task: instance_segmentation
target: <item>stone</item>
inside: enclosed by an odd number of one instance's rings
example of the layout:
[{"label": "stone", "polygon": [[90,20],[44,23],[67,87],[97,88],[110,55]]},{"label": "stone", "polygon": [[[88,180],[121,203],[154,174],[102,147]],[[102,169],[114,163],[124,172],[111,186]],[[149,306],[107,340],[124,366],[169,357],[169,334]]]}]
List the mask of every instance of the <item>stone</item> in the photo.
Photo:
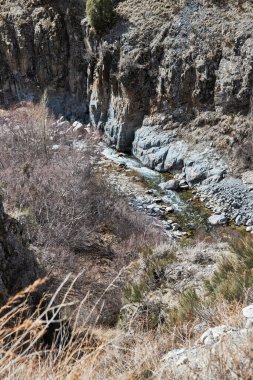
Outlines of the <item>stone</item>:
[{"label": "stone", "polygon": [[249,305],[247,307],[243,308],[242,313],[243,311],[243,316],[247,318],[253,318],[253,304]]},{"label": "stone", "polygon": [[171,205],[170,207],[166,207],[165,210],[166,213],[173,213],[175,211],[173,207]]},{"label": "stone", "polygon": [[81,122],[75,121],[73,124],[73,131],[74,133],[79,135],[79,134],[83,132],[85,127],[84,126]]},{"label": "stone", "polygon": [[239,215],[235,218],[235,222],[237,226],[240,226],[242,223],[242,215]]},{"label": "stone", "polygon": [[173,223],[172,226],[173,231],[178,231],[180,229],[180,225],[177,223]]},{"label": "stone", "polygon": [[249,305],[247,307],[243,308],[242,313],[243,311],[243,315],[246,319],[246,323],[245,326],[247,329],[252,328],[253,328],[253,304]]},{"label": "stone", "polygon": [[146,208],[149,210],[152,210],[157,207],[157,204],[152,204],[150,206],[149,204]]},{"label": "stone", "polygon": [[228,221],[227,217],[223,214],[214,214],[209,217],[208,222],[212,225],[222,225],[227,223]]},{"label": "stone", "polygon": [[178,190],[179,186],[179,181],[175,179],[173,179],[169,180],[170,181],[160,183],[159,186],[162,190]]},{"label": "stone", "polygon": [[202,334],[203,335],[199,338],[199,342],[205,345],[209,345],[219,341],[222,336],[226,333],[233,330],[231,327],[224,325],[220,325],[222,326],[217,326],[213,328],[210,328]]},{"label": "stone", "polygon": [[51,149],[54,151],[58,151],[60,149],[60,145],[55,144],[54,146],[53,144]]},{"label": "stone", "polygon": [[161,198],[156,198],[155,197],[154,202],[158,203],[162,203],[163,201],[163,199]]}]

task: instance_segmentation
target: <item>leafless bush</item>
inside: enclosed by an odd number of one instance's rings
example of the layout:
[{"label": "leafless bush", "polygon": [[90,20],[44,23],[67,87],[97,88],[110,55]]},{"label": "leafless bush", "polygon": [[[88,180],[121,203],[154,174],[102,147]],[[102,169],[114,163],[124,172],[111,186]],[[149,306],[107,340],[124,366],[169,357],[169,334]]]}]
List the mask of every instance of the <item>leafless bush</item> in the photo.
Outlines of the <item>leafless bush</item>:
[{"label": "leafless bush", "polygon": [[49,246],[61,245],[79,253],[100,251],[103,245],[98,234],[112,234],[121,240],[129,237],[133,231],[138,231],[139,227],[132,216],[126,202],[121,196],[111,189],[108,183],[96,173],[90,155],[94,148],[91,141],[86,141],[90,148],[86,153],[77,152],[70,147],[65,147],[54,153],[51,148],[52,144],[51,132],[52,118],[43,105],[31,105],[24,110],[18,109],[10,113],[10,117],[2,117],[3,125],[0,136],[1,162],[0,178],[1,184],[9,210],[26,216],[30,239],[40,244]]},{"label": "leafless bush", "polygon": [[[149,229],[147,219],[130,210],[127,199],[111,187],[105,175],[97,169],[100,154],[96,154],[98,136],[94,133],[80,142],[87,147],[82,152],[73,148],[74,135],[55,135],[54,119],[48,112],[44,105],[29,105],[7,111],[0,111],[0,189],[4,196],[6,211],[21,222],[38,260],[46,272],[51,274],[50,289],[54,290],[69,271],[78,274],[81,267],[86,271],[76,283],[72,292],[71,299],[80,300],[86,293],[90,292],[89,302],[94,303],[96,298],[101,294],[115,275],[136,256],[140,246],[154,240],[155,234]],[[102,323],[112,324],[116,322],[121,303],[121,278],[116,287],[106,294],[98,308],[97,314],[104,303]],[[54,144],[58,144],[57,150],[52,149]],[[86,309],[82,313],[85,318]]]}]

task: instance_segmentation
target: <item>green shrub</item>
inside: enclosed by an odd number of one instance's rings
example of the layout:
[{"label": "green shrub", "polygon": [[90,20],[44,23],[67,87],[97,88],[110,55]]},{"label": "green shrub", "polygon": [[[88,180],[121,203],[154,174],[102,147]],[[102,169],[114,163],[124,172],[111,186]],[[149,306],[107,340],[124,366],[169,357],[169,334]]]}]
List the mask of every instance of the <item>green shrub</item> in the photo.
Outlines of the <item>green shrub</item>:
[{"label": "green shrub", "polygon": [[112,0],[87,0],[86,5],[86,11],[87,15],[90,25],[94,28],[96,32],[100,33],[104,31],[105,31],[106,28],[112,24],[114,16],[113,4]]},{"label": "green shrub", "polygon": [[[134,282],[130,282],[126,287],[124,293],[124,303],[142,302],[146,294],[161,287],[165,279],[165,271],[167,266],[172,263],[175,259],[175,255],[171,248],[164,251],[162,256],[157,256],[155,253],[155,249],[149,247],[145,247],[140,254],[142,265],[141,274],[138,274],[137,278]],[[140,267],[138,266],[138,267],[140,271]]]},{"label": "green shrub", "polygon": [[245,291],[253,286],[253,245],[251,239],[247,239],[245,240],[239,240],[231,245],[233,251],[233,255],[229,257],[223,257],[218,264],[218,269],[214,273],[211,279],[205,282],[206,288],[209,294],[210,295],[215,298],[224,298],[230,302],[234,300],[242,301],[245,294]]},{"label": "green shrub", "polygon": [[145,292],[147,288],[147,285],[144,283],[146,282],[140,282],[136,284],[128,284],[125,289],[124,292],[124,302],[125,304],[132,303],[137,303],[142,302],[144,295]]},{"label": "green shrub", "polygon": [[201,300],[198,296],[195,290],[196,289],[189,288],[183,293],[182,294],[179,300],[178,305],[178,306],[173,309],[169,312],[169,319],[170,321],[173,325],[187,321],[193,320],[197,315],[199,308],[201,304]]}]

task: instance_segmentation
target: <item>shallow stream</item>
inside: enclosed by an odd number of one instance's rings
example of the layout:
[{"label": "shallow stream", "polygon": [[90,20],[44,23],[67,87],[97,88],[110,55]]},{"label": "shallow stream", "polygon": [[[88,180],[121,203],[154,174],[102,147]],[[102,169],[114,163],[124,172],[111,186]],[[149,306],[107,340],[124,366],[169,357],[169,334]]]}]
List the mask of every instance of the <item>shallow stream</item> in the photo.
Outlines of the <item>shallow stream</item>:
[{"label": "shallow stream", "polygon": [[200,229],[204,229],[207,233],[211,231],[212,227],[208,222],[208,218],[211,214],[210,210],[204,207],[203,203],[194,199],[191,190],[185,191],[176,191],[168,190],[164,193],[162,189],[159,186],[160,183],[168,180],[171,176],[167,174],[163,174],[146,167],[138,160],[134,157],[120,154],[115,150],[111,148],[107,148],[103,151],[103,155],[108,159],[123,167],[127,170],[133,171],[142,181],[147,189],[153,189],[158,192],[158,196],[163,199],[163,204],[174,207],[175,212],[168,217],[179,223],[183,230],[187,230],[193,227],[195,230]]}]

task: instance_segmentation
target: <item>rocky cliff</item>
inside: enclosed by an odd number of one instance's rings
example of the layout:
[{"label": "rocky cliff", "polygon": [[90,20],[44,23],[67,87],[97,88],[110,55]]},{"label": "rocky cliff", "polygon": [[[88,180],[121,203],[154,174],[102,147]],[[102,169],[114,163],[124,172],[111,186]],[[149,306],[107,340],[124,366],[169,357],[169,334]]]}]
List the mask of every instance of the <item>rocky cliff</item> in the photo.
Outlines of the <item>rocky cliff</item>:
[{"label": "rocky cliff", "polygon": [[16,101],[30,101],[39,99],[46,89],[52,107],[58,112],[63,112],[69,116],[73,114],[83,118],[87,111],[87,66],[85,54],[85,46],[81,24],[81,20],[84,16],[84,5],[82,1],[47,1],[43,0],[13,1],[3,0],[0,4],[0,49],[1,53],[0,64],[0,103],[8,105]]},{"label": "rocky cliff", "polygon": [[[181,177],[191,186],[200,184],[208,187],[207,192],[221,193],[217,186],[224,178],[251,167],[253,150],[251,129],[253,70],[252,65],[253,27],[251,2],[246,0],[226,2],[183,0],[176,6],[174,1],[128,0],[115,2],[117,21],[102,37],[98,37],[90,28],[85,17],[85,2],[76,0],[55,1],[41,0],[27,2],[2,0],[0,29],[1,73],[0,77],[1,103],[7,105],[14,101],[38,99],[47,90],[49,105],[58,113],[63,113],[67,116],[88,120],[102,130],[108,143],[123,152],[131,152],[146,165],[159,171],[182,171]],[[238,213],[238,205],[244,209],[249,206],[242,204],[246,193],[243,182],[239,178],[239,182],[229,182],[230,194],[226,201],[229,205],[235,191],[239,193],[235,207],[223,210],[229,217],[238,218],[238,223],[249,223],[253,208],[253,198],[246,203],[251,205],[249,210]],[[215,199],[215,204],[224,203],[224,199]]]},{"label": "rocky cliff", "polygon": [[31,251],[28,250],[26,246],[25,241],[22,235],[22,228],[17,221],[5,214],[1,201],[0,202],[0,305],[6,302],[9,296],[14,295],[19,291],[31,284],[37,279],[39,274],[37,262]]},{"label": "rocky cliff", "polygon": [[[65,111],[69,117],[73,114],[88,115],[86,106],[90,106],[90,119],[104,130],[108,140],[122,150],[131,151],[136,130],[150,126],[166,130],[167,140],[159,141],[162,146],[180,136],[186,138],[186,133],[191,132],[191,139],[199,137],[203,128],[208,126],[209,132],[204,136],[211,141],[215,138],[215,126],[219,126],[224,134],[229,123],[236,128],[235,134],[244,133],[245,119],[237,120],[239,116],[247,116],[251,111],[252,79],[252,9],[249,1],[224,3],[208,0],[204,5],[197,0],[182,1],[177,7],[173,2],[161,0],[153,4],[151,0],[138,1],[130,0],[120,1],[117,7],[118,21],[109,33],[99,38],[88,28],[85,16],[85,2],[76,0],[55,1],[39,0],[30,0],[26,2],[1,0],[0,42],[1,58],[1,103],[6,105],[13,101],[37,99],[46,89],[53,107],[58,111]],[[157,141],[151,141],[142,148],[135,140],[135,152],[141,159],[149,149],[157,150]],[[167,155],[162,151],[154,165],[165,169],[163,156]],[[228,146],[237,141],[230,136]],[[196,137],[194,130],[199,130]]]}]

